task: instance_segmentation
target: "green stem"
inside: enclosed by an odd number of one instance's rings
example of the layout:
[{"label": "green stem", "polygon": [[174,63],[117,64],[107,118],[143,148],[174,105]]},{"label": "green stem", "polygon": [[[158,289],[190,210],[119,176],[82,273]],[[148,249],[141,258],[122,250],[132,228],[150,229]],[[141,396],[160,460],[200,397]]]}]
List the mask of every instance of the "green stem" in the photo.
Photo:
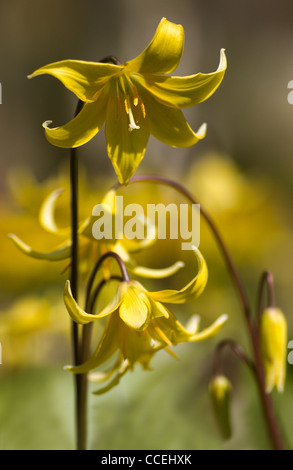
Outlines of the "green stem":
[{"label": "green stem", "polygon": [[[258,330],[253,320],[251,309],[247,294],[235,264],[217,227],[213,220],[206,210],[200,205],[201,214],[206,221],[214,236],[219,246],[229,271],[241,304],[246,322],[249,334],[251,340],[254,357],[256,374],[255,375],[268,432],[273,446],[275,450],[284,450],[284,444],[278,422],[274,411],[274,407],[271,395],[266,393],[265,388],[265,378],[263,365],[261,357],[259,337]],[[143,182],[152,183],[157,183],[171,187],[175,189],[185,197],[193,204],[200,204],[187,189],[177,182],[170,179],[158,176],[141,175],[132,177],[129,183]],[[118,183],[114,188],[122,187]]]}]

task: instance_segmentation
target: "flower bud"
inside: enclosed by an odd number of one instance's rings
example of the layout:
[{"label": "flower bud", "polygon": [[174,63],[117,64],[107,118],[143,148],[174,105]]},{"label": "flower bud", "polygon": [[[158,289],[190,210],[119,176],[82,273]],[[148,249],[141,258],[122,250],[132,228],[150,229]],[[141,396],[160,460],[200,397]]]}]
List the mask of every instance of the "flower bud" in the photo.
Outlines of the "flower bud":
[{"label": "flower bud", "polygon": [[231,431],[230,408],[230,403],[232,387],[230,381],[223,375],[216,375],[211,381],[209,385],[209,390],[212,402],[214,413],[224,439],[229,439],[232,433]]},{"label": "flower bud", "polygon": [[265,373],[265,378],[266,392],[270,393],[275,386],[279,392],[283,391],[284,387],[286,372],[287,331],[287,324],[286,319],[282,311],[279,308],[272,307],[265,309],[261,317],[260,330],[260,337],[261,351]]}]

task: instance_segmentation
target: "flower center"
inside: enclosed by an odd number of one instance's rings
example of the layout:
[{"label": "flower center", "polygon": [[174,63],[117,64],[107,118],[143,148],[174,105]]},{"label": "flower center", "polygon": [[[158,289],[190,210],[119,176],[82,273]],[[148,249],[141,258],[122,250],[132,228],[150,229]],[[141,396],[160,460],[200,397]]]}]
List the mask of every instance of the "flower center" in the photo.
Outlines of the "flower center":
[{"label": "flower center", "polygon": [[[140,129],[140,126],[137,125],[134,118],[132,110],[130,100],[128,95],[124,100],[125,108],[127,115],[128,113],[129,119],[129,130],[130,132],[134,130],[135,129]],[[136,107],[138,104],[138,99],[134,99],[133,101],[133,105]]]},{"label": "flower center", "polygon": [[128,76],[128,75],[124,74],[124,75],[120,77],[120,83],[121,87],[124,97],[124,103],[125,111],[128,116],[129,120],[129,125],[128,129],[131,133],[134,130],[140,129],[138,123],[141,117],[145,118],[146,114],[144,105],[140,97],[139,97],[137,89]]}]

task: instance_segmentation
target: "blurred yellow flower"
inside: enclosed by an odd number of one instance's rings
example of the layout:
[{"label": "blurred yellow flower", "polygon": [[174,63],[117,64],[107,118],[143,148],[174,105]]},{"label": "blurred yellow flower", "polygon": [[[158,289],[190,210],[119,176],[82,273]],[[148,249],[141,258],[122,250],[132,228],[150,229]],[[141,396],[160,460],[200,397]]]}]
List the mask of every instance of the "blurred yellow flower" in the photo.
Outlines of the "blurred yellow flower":
[{"label": "blurred yellow flower", "polygon": [[224,50],[222,48],[219,67],[215,72],[206,74],[201,73],[184,77],[172,77],[166,76],[177,68],[183,51],[184,41],[184,31],[182,26],[169,22],[163,17],[151,42],[141,54],[134,59],[119,65],[71,60],[66,60],[46,65],[32,73],[29,78],[44,74],[49,74],[57,78],[85,104],[76,117],[62,127],[49,128],[50,120],[43,124],[48,141],[55,146],[69,148],[81,146],[94,137],[106,121],[105,131],[108,153],[120,182],[127,183],[135,171],[143,157],[150,134],[165,144],[175,147],[190,147],[205,137],[206,125],[201,126],[198,133],[193,132],[183,116],[181,109],[198,104],[211,96],[221,83],[227,66]]},{"label": "blurred yellow flower", "polygon": [[[175,273],[185,264],[180,261],[176,262],[170,266],[159,269],[154,269],[142,266],[138,266],[130,255],[133,252],[137,252],[150,245],[156,240],[156,231],[155,226],[153,226],[148,239],[136,240],[128,240],[127,237],[110,240],[103,239],[97,240],[93,237],[92,230],[94,219],[92,215],[82,221],[79,226],[80,248],[80,258],[84,266],[83,270],[88,270],[89,262],[107,251],[113,251],[118,254],[131,272],[140,276],[152,278],[161,278],[169,276]],[[48,252],[40,251],[34,249],[14,234],[9,234],[9,237],[13,242],[23,253],[32,258],[50,261],[56,261],[69,260],[71,256],[71,227],[60,227],[56,221],[55,213],[56,203],[63,191],[59,189],[50,193],[42,204],[39,215],[39,221],[41,226],[48,232],[62,238],[62,242],[53,250]],[[110,190],[104,197],[101,204],[105,209],[110,211],[110,216],[115,216],[115,190]],[[145,224],[144,219],[140,223]]]},{"label": "blurred yellow flower", "polygon": [[64,304],[60,300],[59,293],[48,289],[42,296],[34,294],[23,296],[11,303],[8,307],[0,309],[0,341],[2,345],[3,368],[8,369],[11,367],[28,366],[34,364],[47,364],[59,357],[66,354],[68,346],[67,341],[69,331],[70,333],[69,323],[64,316]]}]

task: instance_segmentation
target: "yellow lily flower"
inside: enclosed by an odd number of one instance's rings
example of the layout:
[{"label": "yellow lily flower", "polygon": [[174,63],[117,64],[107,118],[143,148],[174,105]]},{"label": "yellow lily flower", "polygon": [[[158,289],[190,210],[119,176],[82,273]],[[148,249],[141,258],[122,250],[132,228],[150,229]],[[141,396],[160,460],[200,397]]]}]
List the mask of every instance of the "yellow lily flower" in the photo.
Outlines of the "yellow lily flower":
[{"label": "yellow lily flower", "polygon": [[[87,272],[89,262],[95,257],[107,251],[113,251],[119,255],[129,271],[138,276],[150,278],[162,278],[173,275],[185,265],[182,261],[178,261],[167,267],[154,269],[137,265],[131,254],[139,251],[151,245],[156,239],[156,231],[154,226],[150,232],[150,238],[139,240],[129,240],[125,237],[111,240],[96,240],[92,234],[92,229],[94,221],[92,216],[85,219],[80,223],[78,232],[80,241],[80,259],[85,262],[84,268]],[[59,261],[70,260],[71,256],[71,227],[61,228],[56,221],[55,215],[56,203],[64,190],[58,189],[50,193],[42,204],[39,215],[39,221],[41,226],[48,232],[63,239],[62,242],[57,244],[56,248],[49,252],[37,251],[14,234],[9,234],[9,237],[21,252],[30,257],[36,259],[51,261]],[[101,204],[110,210],[113,217],[116,208],[113,204],[115,196],[115,191],[111,190],[106,193]]]},{"label": "yellow lily flower", "polygon": [[165,144],[175,147],[190,147],[206,136],[206,124],[203,124],[196,134],[187,123],[180,109],[198,104],[211,96],[221,83],[227,66],[224,50],[221,50],[219,67],[215,72],[206,74],[200,73],[184,77],[166,76],[177,68],[183,51],[184,41],[184,31],[182,26],[170,22],[163,17],[151,42],[141,54],[134,59],[119,65],[71,60],[65,60],[43,66],[31,74],[29,78],[48,73],[58,79],[85,104],[76,117],[65,125],[53,128],[48,127],[51,121],[46,121],[43,125],[48,142],[56,146],[66,148],[78,147],[86,143],[96,135],[105,123],[105,131],[108,153],[120,182],[126,184],[135,171],[143,157],[150,134]]},{"label": "yellow lily flower", "polygon": [[97,391],[101,393],[108,390],[119,382],[120,378],[137,363],[141,364],[144,369],[148,369],[151,358],[157,351],[164,349],[173,354],[168,347],[177,345],[178,343],[202,341],[211,337],[219,331],[227,319],[227,315],[222,315],[209,327],[199,332],[199,320],[198,316],[192,316],[187,327],[183,327],[176,318],[163,303],[184,303],[194,299],[200,295],[205,287],[207,280],[207,267],[204,259],[196,248],[194,252],[199,262],[199,270],[197,274],[186,286],[179,290],[166,290],[154,292],[149,292],[138,282],[133,280],[121,282],[118,287],[116,296],[111,303],[96,314],[87,313],[77,304],[72,295],[69,281],[66,282],[64,293],[64,300],[68,313],[75,322],[82,324],[86,324],[108,316],[104,332],[96,349],[88,360],[77,366],[69,366],[65,368],[74,373],[86,373],[99,367],[107,361],[118,351],[118,359],[107,372],[94,374],[94,381],[102,381],[106,380],[116,373],[114,380],[104,389]]}]

